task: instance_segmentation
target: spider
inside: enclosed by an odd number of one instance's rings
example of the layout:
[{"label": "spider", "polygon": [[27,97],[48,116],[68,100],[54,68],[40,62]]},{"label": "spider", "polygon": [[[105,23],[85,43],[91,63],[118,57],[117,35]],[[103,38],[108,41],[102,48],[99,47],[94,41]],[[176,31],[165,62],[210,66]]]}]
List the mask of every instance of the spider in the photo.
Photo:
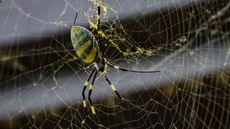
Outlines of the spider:
[{"label": "spider", "polygon": [[91,106],[91,111],[98,125],[99,126],[103,126],[98,119],[95,110],[93,103],[91,99],[91,95],[93,90],[94,84],[96,78],[98,73],[99,73],[100,76],[104,75],[105,79],[108,83],[110,86],[112,90],[117,96],[119,98],[124,101],[124,99],[118,92],[107,76],[108,68],[111,67],[117,70],[128,72],[145,73],[152,73],[161,72],[159,71],[143,71],[131,70],[114,65],[108,62],[105,57],[104,54],[105,45],[106,44],[109,43],[110,39],[108,37],[103,45],[101,42],[101,37],[99,33],[100,29],[100,5],[98,5],[97,8],[97,31],[96,29],[97,35],[97,41],[94,35],[87,29],[81,26],[76,26],[76,21],[78,13],[76,13],[73,26],[71,28],[71,39],[72,45],[77,55],[84,63],[88,65],[93,64],[94,68],[90,74],[84,85],[82,92],[83,102],[83,106],[85,114],[85,118],[83,119],[82,124],[84,124],[87,116],[88,118],[89,116],[87,111],[87,107],[85,95],[85,91],[88,85],[91,78],[93,77],[91,84],[89,88],[88,97],[89,102]]}]

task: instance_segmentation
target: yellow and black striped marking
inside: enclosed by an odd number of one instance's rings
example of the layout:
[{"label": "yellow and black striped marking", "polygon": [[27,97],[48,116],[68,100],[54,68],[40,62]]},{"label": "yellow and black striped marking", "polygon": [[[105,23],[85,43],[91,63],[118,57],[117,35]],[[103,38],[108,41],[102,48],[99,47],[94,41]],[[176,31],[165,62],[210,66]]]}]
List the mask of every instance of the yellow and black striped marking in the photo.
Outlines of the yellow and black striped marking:
[{"label": "yellow and black striped marking", "polygon": [[99,49],[98,44],[95,38],[92,33],[85,28],[84,28],[80,26],[73,26],[71,29],[71,39],[73,47],[77,54],[84,62],[89,64],[95,62],[98,57],[98,55]]}]

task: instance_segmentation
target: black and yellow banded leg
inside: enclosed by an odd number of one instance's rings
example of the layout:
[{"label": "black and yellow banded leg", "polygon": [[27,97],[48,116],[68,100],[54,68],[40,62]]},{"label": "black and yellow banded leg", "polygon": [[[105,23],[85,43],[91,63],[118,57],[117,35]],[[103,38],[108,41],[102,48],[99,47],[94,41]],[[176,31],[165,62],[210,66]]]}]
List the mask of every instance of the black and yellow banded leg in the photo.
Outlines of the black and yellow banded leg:
[{"label": "black and yellow banded leg", "polygon": [[124,100],[124,99],[118,92],[115,87],[108,78],[109,77],[105,76],[106,80],[109,84],[111,88],[113,91],[113,93],[114,91],[116,95],[122,100]]},{"label": "black and yellow banded leg", "polygon": [[[96,68],[93,69],[95,70],[93,70],[88,78],[85,83],[82,91],[83,103],[84,110],[85,114],[85,117],[88,116],[87,107],[85,96],[85,91],[93,74],[96,70]],[[85,119],[87,118],[84,118],[82,122],[83,125],[85,123]]]},{"label": "black and yellow banded leg", "polygon": [[[98,9],[97,12],[98,13],[97,16],[97,33],[99,45],[101,45],[101,37],[99,33],[100,33],[100,5],[96,8]],[[98,4],[99,4],[99,3],[98,2]]]},{"label": "black and yellow banded leg", "polygon": [[[100,30],[100,6],[98,6],[97,8],[98,10],[97,11],[98,15],[97,13],[97,18],[98,26],[97,24],[98,29],[97,27],[98,31]],[[98,32],[98,33],[99,33],[100,32]]]},{"label": "black and yellow banded leg", "polygon": [[141,73],[154,73],[161,72],[159,70],[149,71],[136,70],[132,70],[120,67],[121,66],[113,65],[107,62],[107,65],[117,70],[124,71],[124,72],[128,72]]},{"label": "black and yellow banded leg", "polygon": [[91,110],[94,117],[98,125],[101,125],[96,115],[95,109],[93,103],[91,99],[92,89],[93,91],[94,84],[97,74],[97,72],[95,72],[92,82],[89,88],[88,100],[89,100],[91,106]]}]

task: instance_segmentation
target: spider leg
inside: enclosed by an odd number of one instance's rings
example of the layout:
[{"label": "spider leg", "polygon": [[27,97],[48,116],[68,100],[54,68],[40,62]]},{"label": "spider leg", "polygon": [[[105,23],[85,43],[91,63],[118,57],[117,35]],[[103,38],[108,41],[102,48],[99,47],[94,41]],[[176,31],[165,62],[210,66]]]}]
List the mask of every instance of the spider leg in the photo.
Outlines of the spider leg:
[{"label": "spider leg", "polygon": [[73,25],[75,26],[76,24],[76,20],[78,15],[78,11],[75,16],[75,17]]},{"label": "spider leg", "polygon": [[[83,103],[84,110],[85,114],[85,116],[88,116],[87,108],[85,96],[85,91],[91,78],[93,74],[96,70],[96,68],[93,69],[95,70],[93,70],[88,78],[85,83],[82,91]],[[85,121],[85,117],[84,120],[82,122],[84,125]]]},{"label": "spider leg", "polygon": [[109,77],[105,76],[106,81],[108,82],[110,86],[113,91],[113,93],[114,91],[116,95],[122,100],[124,99],[118,92],[115,87],[108,78]]},{"label": "spider leg", "polygon": [[100,14],[101,11],[100,4],[99,2],[98,5],[97,10],[98,8],[97,13],[98,13],[97,16],[97,24],[98,22],[97,27],[97,33],[99,46],[101,54],[102,59],[104,57],[105,45],[106,44],[102,44],[101,41],[100,28],[100,19],[101,21],[100,17],[101,19]]},{"label": "spider leg", "polygon": [[99,33],[100,33],[100,11],[101,13],[100,9],[101,11],[100,6],[98,2],[98,5],[97,10],[98,8],[97,13],[98,13],[97,16],[97,28],[98,40],[99,44],[101,40],[101,37]]},{"label": "spider leg", "polygon": [[120,67],[116,65],[111,64],[107,62],[107,65],[115,69],[122,71],[128,72],[141,73],[152,73],[161,72],[159,70],[153,71],[143,71],[135,70],[131,70],[124,68]]},{"label": "spider leg", "polygon": [[97,13],[98,13],[97,16],[97,21],[98,25],[97,26],[98,32],[99,34],[100,26],[100,5],[98,5],[97,10],[98,8]]},{"label": "spider leg", "polygon": [[91,107],[92,114],[93,114],[96,121],[98,125],[101,125],[96,115],[95,109],[93,105],[93,103],[91,99],[91,96],[94,85],[95,80],[97,75],[97,71],[96,71],[93,78],[92,82],[89,88],[88,100],[89,100]]}]

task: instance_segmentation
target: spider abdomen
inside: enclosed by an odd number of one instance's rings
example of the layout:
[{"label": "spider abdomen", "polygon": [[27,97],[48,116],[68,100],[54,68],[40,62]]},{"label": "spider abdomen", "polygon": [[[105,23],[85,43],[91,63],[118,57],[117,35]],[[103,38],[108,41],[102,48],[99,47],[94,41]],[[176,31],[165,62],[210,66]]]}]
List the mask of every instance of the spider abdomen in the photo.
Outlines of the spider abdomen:
[{"label": "spider abdomen", "polygon": [[82,61],[88,64],[95,62],[98,57],[98,53],[99,49],[98,44],[95,38],[92,33],[85,28],[84,28],[80,26],[73,26],[71,29],[71,39],[73,47],[78,56],[82,59]]}]

